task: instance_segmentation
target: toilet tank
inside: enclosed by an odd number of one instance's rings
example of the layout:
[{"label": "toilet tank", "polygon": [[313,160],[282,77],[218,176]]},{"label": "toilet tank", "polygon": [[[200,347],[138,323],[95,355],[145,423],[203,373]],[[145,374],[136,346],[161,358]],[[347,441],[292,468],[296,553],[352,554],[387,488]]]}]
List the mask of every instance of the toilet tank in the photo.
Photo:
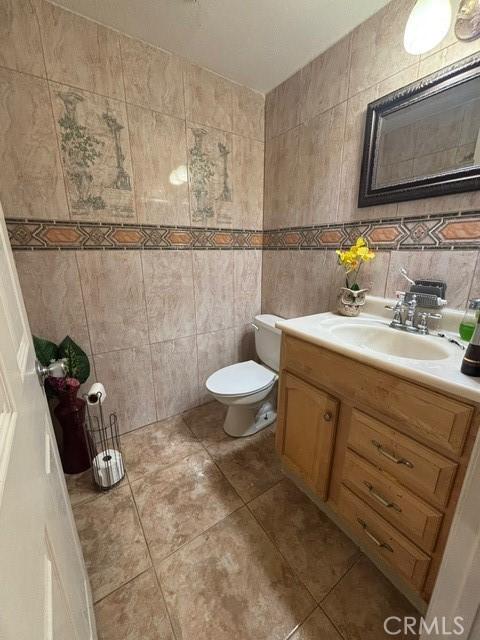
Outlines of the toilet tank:
[{"label": "toilet tank", "polygon": [[256,328],[255,335],[255,342],[256,352],[260,360],[271,369],[279,372],[281,340],[281,331],[275,327],[275,323],[283,319],[281,317],[269,314],[262,314],[255,317],[255,324]]}]

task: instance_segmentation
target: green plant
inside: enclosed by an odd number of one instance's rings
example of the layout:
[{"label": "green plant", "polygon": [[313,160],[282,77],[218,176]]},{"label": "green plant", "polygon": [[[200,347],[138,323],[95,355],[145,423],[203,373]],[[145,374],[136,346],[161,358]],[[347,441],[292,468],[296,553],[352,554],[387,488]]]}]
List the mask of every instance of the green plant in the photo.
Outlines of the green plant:
[{"label": "green plant", "polygon": [[68,336],[58,345],[46,339],[33,336],[33,340],[36,356],[40,363],[45,366],[48,366],[52,360],[65,359],[67,368],[67,377],[77,379],[80,383],[84,383],[88,378],[90,374],[90,365],[88,357],[82,349]]}]

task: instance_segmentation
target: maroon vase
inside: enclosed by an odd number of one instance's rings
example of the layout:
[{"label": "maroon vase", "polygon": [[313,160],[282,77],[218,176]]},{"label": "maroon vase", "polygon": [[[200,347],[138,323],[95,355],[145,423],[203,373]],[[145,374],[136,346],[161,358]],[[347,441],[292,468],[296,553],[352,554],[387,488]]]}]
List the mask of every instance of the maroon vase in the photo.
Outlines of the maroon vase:
[{"label": "maroon vase", "polygon": [[78,381],[74,379],[68,379],[65,390],[59,392],[59,403],[54,411],[56,417],[62,428],[63,444],[61,455],[62,466],[65,473],[70,474],[75,474],[80,473],[91,467],[90,462],[87,445],[85,439],[84,427],[86,407],[86,401],[77,397],[80,385]]}]

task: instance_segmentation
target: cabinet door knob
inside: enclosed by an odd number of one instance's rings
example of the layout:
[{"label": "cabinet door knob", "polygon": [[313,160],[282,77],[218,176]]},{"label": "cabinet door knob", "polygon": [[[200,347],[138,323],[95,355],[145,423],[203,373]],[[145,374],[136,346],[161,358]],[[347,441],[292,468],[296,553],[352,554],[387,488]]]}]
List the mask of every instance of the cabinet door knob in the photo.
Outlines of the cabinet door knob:
[{"label": "cabinet door knob", "polygon": [[332,419],[332,413],[330,411],[326,411],[328,412],[325,412],[323,417],[326,422],[330,422]]}]

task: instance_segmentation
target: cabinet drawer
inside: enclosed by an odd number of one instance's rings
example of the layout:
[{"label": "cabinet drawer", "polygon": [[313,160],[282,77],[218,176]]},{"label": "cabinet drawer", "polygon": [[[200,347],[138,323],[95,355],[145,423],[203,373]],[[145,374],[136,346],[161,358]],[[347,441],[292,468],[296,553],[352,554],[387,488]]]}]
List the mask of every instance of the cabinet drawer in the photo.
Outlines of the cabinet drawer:
[{"label": "cabinet drawer", "polygon": [[392,375],[331,351],[287,335],[283,341],[282,366],[306,379],[318,384],[336,394],[341,390],[342,394],[347,397],[352,404],[363,403],[385,414],[398,423],[402,430],[426,442],[443,450],[448,454],[461,455],[473,413],[473,407]]},{"label": "cabinet drawer", "polygon": [[338,507],[339,512],[351,526],[353,530],[361,540],[391,566],[418,591],[422,589],[430,562],[430,557],[413,544],[347,488],[342,485]]},{"label": "cabinet drawer", "polygon": [[432,507],[378,469],[350,450],[347,450],[344,463],[342,480],[344,484],[358,495],[381,515],[414,542],[428,552],[433,550],[438,536],[443,514]]},{"label": "cabinet drawer", "polygon": [[347,445],[352,449],[392,476],[400,482],[428,501],[443,508],[448,501],[457,468],[457,464],[391,428],[383,423],[353,408],[351,415]]}]

